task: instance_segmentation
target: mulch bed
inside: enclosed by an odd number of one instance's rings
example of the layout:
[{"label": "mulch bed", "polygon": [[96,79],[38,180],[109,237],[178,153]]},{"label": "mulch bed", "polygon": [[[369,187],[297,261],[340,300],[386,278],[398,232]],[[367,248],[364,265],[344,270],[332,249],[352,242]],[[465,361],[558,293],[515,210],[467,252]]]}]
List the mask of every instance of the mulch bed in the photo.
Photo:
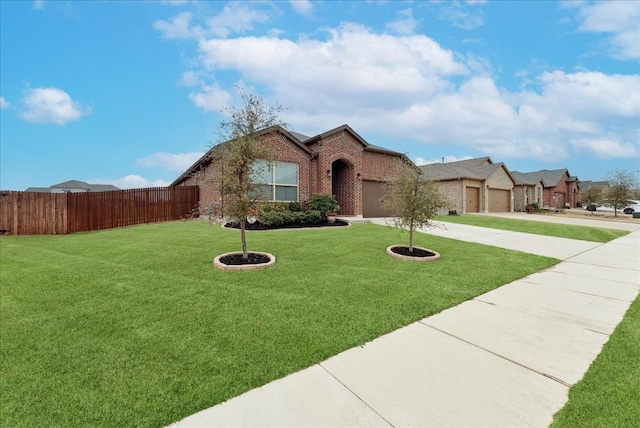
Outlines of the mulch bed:
[{"label": "mulch bed", "polygon": [[411,253],[408,246],[395,246],[390,249],[393,253],[402,255],[406,256],[417,257],[430,257],[436,255],[433,252],[426,250],[414,247]]},{"label": "mulch bed", "polygon": [[235,265],[258,264],[264,264],[269,263],[270,259],[267,255],[248,252],[248,259],[244,259],[242,253],[236,254],[227,255],[220,258],[220,262],[226,265]]},{"label": "mulch bed", "polygon": [[[348,222],[336,219],[335,223],[329,223],[325,221],[315,224],[297,223],[293,223],[277,226],[267,226],[262,224],[258,221],[253,224],[246,223],[245,228],[247,230],[267,230],[288,229],[303,228],[326,227],[341,227],[350,225]],[[225,224],[225,227],[239,229],[240,227],[239,223],[234,223],[230,222]]]}]

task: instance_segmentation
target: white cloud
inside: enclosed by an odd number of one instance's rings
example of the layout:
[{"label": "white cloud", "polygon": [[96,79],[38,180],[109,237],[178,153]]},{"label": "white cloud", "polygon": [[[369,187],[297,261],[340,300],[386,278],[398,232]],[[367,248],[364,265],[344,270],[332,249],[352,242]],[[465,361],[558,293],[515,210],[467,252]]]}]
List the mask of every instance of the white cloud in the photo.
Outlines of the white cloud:
[{"label": "white cloud", "polygon": [[204,83],[198,72],[191,70],[183,73],[179,82],[180,86],[188,87],[192,87],[197,86]]},{"label": "white cloud", "polygon": [[484,24],[484,18],[480,12],[473,13],[462,9],[464,7],[458,2],[450,2],[445,4],[440,11],[439,19],[450,21],[453,26],[466,30],[472,30],[481,26]]},{"label": "white cloud", "polygon": [[188,39],[201,37],[204,33],[204,30],[199,26],[191,26],[192,16],[191,12],[182,12],[174,16],[171,21],[159,20],[155,21],[153,25],[154,28],[162,33],[164,38],[169,39]]},{"label": "white cloud", "polygon": [[207,37],[221,37],[225,38],[234,33],[241,33],[255,29],[256,24],[267,22],[269,18],[267,14],[255,8],[240,2],[232,2],[225,5],[221,12],[214,16],[207,18],[203,24],[197,24],[192,13],[188,12],[181,12],[174,16],[170,21],[162,20],[156,20],[153,25],[154,28],[162,33],[163,37],[167,39],[194,39],[198,40]]},{"label": "white cloud", "polygon": [[189,168],[197,160],[204,155],[204,152],[195,152],[175,154],[160,152],[147,156],[136,161],[136,165],[145,168],[160,167],[170,171],[181,172]]},{"label": "white cloud", "polygon": [[203,85],[200,92],[193,92],[189,94],[189,98],[193,101],[196,106],[203,109],[204,111],[219,112],[225,107],[228,106],[232,98],[229,92],[223,90],[216,84],[212,85]]},{"label": "white cloud", "polygon": [[0,96],[0,109],[2,109],[9,108],[11,105],[5,98]]},{"label": "white cloud", "polygon": [[406,9],[399,12],[397,18],[386,25],[387,30],[397,34],[404,35],[410,35],[414,34],[415,30],[419,24],[419,21],[414,18],[412,13],[412,9]]},{"label": "white cloud", "polygon": [[44,4],[44,0],[35,0],[33,3],[33,8],[37,10],[43,10],[45,6]]},{"label": "white cloud", "polygon": [[74,100],[63,90],[56,88],[36,88],[32,89],[28,89],[21,101],[24,109],[17,115],[27,122],[63,125],[69,122],[78,120],[83,116],[91,114],[91,109]]},{"label": "white cloud", "polygon": [[596,139],[587,139],[575,140],[570,142],[575,148],[577,152],[593,156],[600,159],[625,158],[640,157],[640,147],[637,142],[635,144],[628,141],[619,141],[615,139],[600,138]]},{"label": "white cloud", "polygon": [[298,14],[307,16],[311,14],[313,10],[313,5],[310,0],[290,0],[289,2],[294,9]]},{"label": "white cloud", "polygon": [[[377,34],[366,28],[355,24],[344,24],[337,29],[329,30],[329,38],[325,41],[302,39],[296,42],[290,40],[261,37],[249,37],[230,39],[211,39],[200,42],[199,47],[203,66],[210,72],[222,70],[238,70],[243,80],[256,82],[268,86],[281,99],[287,100],[295,105],[304,104],[310,113],[320,112],[338,106],[346,109],[362,104],[392,106],[404,103],[413,98],[418,101],[445,89],[451,84],[442,77],[467,74],[467,68],[455,59],[451,51],[443,49],[430,38],[420,35],[396,37],[384,34]],[[363,46],[376,47],[363,50]],[[203,102],[193,97],[194,102]],[[206,88],[205,95],[212,89]]]},{"label": "white cloud", "polygon": [[195,105],[206,111],[219,111],[233,100],[231,89],[215,79],[218,73],[245,82],[245,86],[268,88],[269,96],[289,108],[282,116],[293,130],[313,135],[346,123],[363,134],[375,135],[388,141],[417,141],[427,145],[451,146],[485,154],[498,161],[517,158],[562,161],[578,154],[602,157],[633,157],[639,154],[638,137],[640,130],[640,75],[612,75],[586,70],[570,73],[541,64],[526,72],[527,85],[514,91],[500,87],[493,77],[495,71],[488,59],[444,49],[435,41],[423,35],[397,35],[376,33],[372,29],[352,23],[343,23],[339,27],[326,29],[327,37],[315,39],[308,37],[293,40],[268,37],[207,38],[199,40],[196,66],[183,76],[183,82],[195,85],[189,96]]},{"label": "white cloud", "polygon": [[608,40],[612,49],[612,56],[621,59],[640,59],[640,2],[634,1],[608,1],[592,3],[579,3],[578,19],[580,23],[579,28],[582,31],[609,34]]},{"label": "white cloud", "polygon": [[94,179],[89,182],[96,184],[111,184],[121,189],[145,188],[152,187],[166,187],[171,183],[162,179],[150,180],[138,175],[128,175],[117,179]]}]

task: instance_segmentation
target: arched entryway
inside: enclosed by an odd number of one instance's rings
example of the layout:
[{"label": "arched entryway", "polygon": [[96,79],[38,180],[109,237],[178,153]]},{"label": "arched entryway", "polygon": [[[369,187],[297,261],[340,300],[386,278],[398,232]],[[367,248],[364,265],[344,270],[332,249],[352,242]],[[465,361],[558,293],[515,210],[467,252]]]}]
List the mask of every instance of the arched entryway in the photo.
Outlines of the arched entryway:
[{"label": "arched entryway", "polygon": [[332,187],[331,192],[337,200],[340,206],[340,215],[356,215],[356,174],[354,166],[344,159],[338,159],[332,163],[331,170],[332,174],[331,181]]}]

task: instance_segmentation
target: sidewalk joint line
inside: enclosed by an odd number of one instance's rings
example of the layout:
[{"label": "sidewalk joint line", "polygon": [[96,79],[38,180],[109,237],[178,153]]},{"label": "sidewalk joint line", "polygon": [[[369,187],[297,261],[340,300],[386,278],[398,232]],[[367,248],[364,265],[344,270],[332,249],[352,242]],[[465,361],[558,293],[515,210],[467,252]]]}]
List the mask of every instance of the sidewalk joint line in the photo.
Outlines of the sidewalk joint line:
[{"label": "sidewalk joint line", "polygon": [[348,391],[352,394],[359,400],[368,408],[376,414],[390,426],[395,428],[395,426],[361,397],[339,379],[325,367],[323,365],[321,361],[318,365],[328,374],[344,387]]},{"label": "sidewalk joint line", "polygon": [[422,321],[418,321],[422,324],[435,330],[475,347],[509,362],[519,366],[532,372],[542,376],[546,377],[567,387],[567,388],[571,388],[572,384],[566,382],[561,379],[549,374],[535,369],[513,360],[488,349],[471,342],[467,340],[433,326],[425,323]]}]

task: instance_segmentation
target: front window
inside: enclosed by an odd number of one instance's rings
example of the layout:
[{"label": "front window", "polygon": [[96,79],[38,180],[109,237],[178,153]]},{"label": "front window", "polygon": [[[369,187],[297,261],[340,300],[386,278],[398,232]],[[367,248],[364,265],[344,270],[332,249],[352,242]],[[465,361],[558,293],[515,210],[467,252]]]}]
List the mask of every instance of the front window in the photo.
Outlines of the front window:
[{"label": "front window", "polygon": [[254,182],[260,184],[260,189],[261,197],[270,201],[282,201],[289,202],[298,200],[298,164],[289,162],[282,162],[276,161],[270,162],[263,160],[258,160],[255,164]]}]

